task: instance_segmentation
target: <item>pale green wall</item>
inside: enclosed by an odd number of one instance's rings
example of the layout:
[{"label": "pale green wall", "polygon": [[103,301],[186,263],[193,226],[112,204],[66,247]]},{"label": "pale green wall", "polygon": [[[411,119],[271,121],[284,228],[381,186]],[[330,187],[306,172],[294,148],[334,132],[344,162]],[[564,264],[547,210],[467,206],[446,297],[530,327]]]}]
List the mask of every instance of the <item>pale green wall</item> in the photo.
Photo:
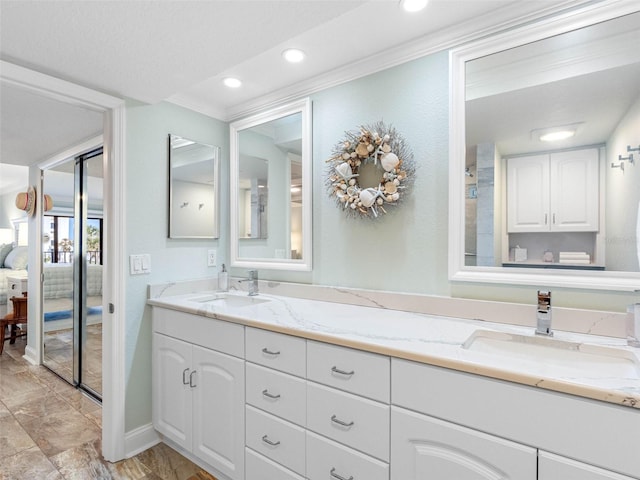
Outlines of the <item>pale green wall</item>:
[{"label": "pale green wall", "polygon": [[[448,52],[441,52],[313,95],[313,272],[259,271],[262,279],[483,299],[533,304],[538,286],[525,287],[505,285],[450,284],[447,271],[448,255]],[[127,109],[127,253],[151,253],[152,274],[127,278],[127,359],[126,427],[128,431],[151,421],[151,329],[149,308],[145,306],[146,284],[208,276],[215,272],[205,264],[206,248],[217,246],[219,258],[226,260],[228,223],[228,125],[168,104],[149,106],[130,102]],[[414,189],[401,207],[376,221],[348,219],[328,196],[325,185],[326,160],[346,132],[379,121],[392,125],[404,136],[413,151],[417,168]],[[168,132],[222,146],[222,217],[220,242],[166,240],[166,136]],[[627,304],[639,300],[640,296],[626,293],[604,293],[560,289],[554,293],[554,305],[601,310],[624,311]],[[245,273],[240,269],[233,269],[232,275]]]},{"label": "pale green wall", "polygon": [[[168,103],[162,103],[152,106],[129,100],[127,104],[126,125],[126,235],[127,272],[129,254],[151,254],[151,273],[147,275],[127,276],[126,280],[126,410],[125,427],[127,431],[151,422],[151,312],[146,303],[148,284],[209,277],[217,272],[217,268],[207,267],[207,249],[217,248],[219,264],[227,263],[228,237],[228,181],[229,131],[228,124]],[[167,137],[169,133],[221,147],[221,196],[223,203],[220,209],[221,221],[221,235],[219,240],[167,239],[168,177]]]}]

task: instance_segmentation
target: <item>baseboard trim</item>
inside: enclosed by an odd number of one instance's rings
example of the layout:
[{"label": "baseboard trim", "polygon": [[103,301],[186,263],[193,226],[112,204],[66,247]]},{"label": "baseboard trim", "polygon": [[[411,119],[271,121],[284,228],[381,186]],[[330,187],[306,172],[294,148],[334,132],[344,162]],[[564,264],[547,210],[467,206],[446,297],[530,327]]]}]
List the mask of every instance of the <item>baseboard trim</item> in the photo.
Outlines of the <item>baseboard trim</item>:
[{"label": "baseboard trim", "polygon": [[25,352],[23,356],[24,359],[32,365],[38,365],[39,363],[37,360],[37,352],[34,348],[27,345],[25,348]]},{"label": "baseboard trim", "polygon": [[152,424],[147,424],[125,433],[125,457],[128,458],[132,457],[153,446],[160,443],[161,439],[159,435],[154,429]]}]

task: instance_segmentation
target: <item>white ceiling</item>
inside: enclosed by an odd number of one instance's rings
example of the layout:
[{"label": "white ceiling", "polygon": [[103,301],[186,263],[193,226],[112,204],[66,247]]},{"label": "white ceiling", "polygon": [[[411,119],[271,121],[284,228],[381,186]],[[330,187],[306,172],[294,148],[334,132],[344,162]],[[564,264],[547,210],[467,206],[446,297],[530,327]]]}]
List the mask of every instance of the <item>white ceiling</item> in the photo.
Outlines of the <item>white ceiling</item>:
[{"label": "white ceiling", "polygon": [[[224,120],[233,119],[251,110],[293,96],[299,96],[415,58],[428,48],[437,51],[482,35],[498,26],[508,26],[565,6],[574,6],[587,0],[431,0],[424,11],[413,14],[401,10],[398,0],[297,0],[281,1],[259,0],[152,0],[33,0],[0,0],[0,59],[116,96],[152,103],[167,100]],[[9,177],[7,165],[34,165],[102,131],[100,118],[94,113],[37,96],[0,83],[0,193],[6,192]],[[286,47],[299,47],[307,53],[306,61],[295,65],[284,63],[280,54]],[[241,89],[229,90],[220,81],[229,75],[239,77],[243,82]]]}]

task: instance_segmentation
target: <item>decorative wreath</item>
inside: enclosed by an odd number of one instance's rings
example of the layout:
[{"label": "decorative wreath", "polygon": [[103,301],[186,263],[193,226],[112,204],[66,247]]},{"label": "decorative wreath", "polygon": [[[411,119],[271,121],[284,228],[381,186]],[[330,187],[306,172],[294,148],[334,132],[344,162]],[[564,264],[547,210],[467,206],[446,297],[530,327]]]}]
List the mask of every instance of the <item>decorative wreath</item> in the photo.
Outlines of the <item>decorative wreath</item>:
[{"label": "decorative wreath", "polygon": [[[370,126],[361,126],[359,132],[345,132],[345,138],[333,148],[332,157],[327,161],[329,165],[326,182],[330,195],[348,216],[374,218],[387,213],[386,206],[400,204],[413,183],[415,168],[412,153],[402,136],[391,126],[387,127],[382,121]],[[378,167],[380,178],[377,187],[362,187],[358,182],[360,166],[371,163]]]}]

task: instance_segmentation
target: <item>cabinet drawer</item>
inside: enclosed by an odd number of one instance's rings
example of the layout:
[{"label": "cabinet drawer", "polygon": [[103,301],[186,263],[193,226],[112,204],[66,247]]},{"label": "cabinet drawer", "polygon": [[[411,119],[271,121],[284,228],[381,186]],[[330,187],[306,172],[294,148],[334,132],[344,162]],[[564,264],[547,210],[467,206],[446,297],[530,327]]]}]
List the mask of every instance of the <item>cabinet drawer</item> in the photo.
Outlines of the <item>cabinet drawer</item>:
[{"label": "cabinet drawer", "polygon": [[305,430],[288,422],[247,405],[246,410],[246,445],[256,451],[302,475],[305,475]]},{"label": "cabinet drawer", "polygon": [[247,362],[246,367],[246,402],[256,407],[283,418],[304,427],[306,421],[306,382],[302,379]]},{"label": "cabinet drawer", "polygon": [[197,345],[241,358],[244,357],[244,326],[207,317],[161,308],[153,307],[153,331]]},{"label": "cabinet drawer", "polygon": [[274,462],[248,448],[247,447],[245,456],[246,462],[245,468],[246,476],[246,480],[304,480],[302,477]]},{"label": "cabinet drawer", "polygon": [[390,357],[312,341],[307,341],[307,379],[386,403],[390,402]]},{"label": "cabinet drawer", "polygon": [[306,340],[296,337],[254,328],[247,328],[246,333],[246,360],[265,366],[301,377],[305,377],[306,373]]},{"label": "cabinet drawer", "polygon": [[389,406],[370,400],[317,384],[308,381],[307,390],[307,427],[311,430],[374,456],[384,461],[388,461],[389,453]]},{"label": "cabinet drawer", "polygon": [[322,480],[335,478],[373,480],[389,480],[389,465],[385,463],[313,433],[307,431],[307,471],[306,475],[309,480]]}]

